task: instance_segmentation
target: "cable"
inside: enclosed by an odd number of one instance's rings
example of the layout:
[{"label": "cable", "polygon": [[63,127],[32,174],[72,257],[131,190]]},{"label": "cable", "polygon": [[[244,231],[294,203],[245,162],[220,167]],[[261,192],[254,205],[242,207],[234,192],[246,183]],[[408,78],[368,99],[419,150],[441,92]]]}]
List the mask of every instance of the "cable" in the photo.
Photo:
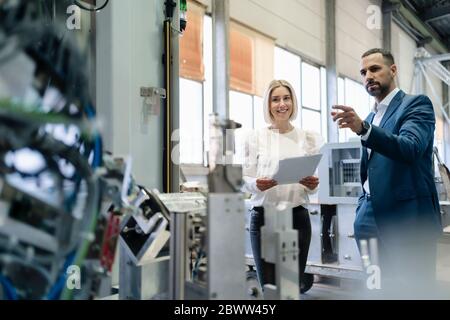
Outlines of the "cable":
[{"label": "cable", "polygon": [[91,12],[95,12],[99,11],[103,9],[108,5],[109,1],[110,0],[106,0],[104,4],[101,6],[97,8],[90,8],[83,5],[76,0],[74,0],[74,4],[81,8],[81,9],[86,10]]},{"label": "cable", "polygon": [[75,252],[73,252],[67,258],[61,271],[61,274],[54,286],[51,289],[47,295],[46,299],[49,300],[56,300],[59,296],[61,293],[66,282],[67,277],[66,270],[70,267],[68,266],[72,265],[75,257]]},{"label": "cable", "polygon": [[5,277],[0,274],[0,285],[3,286],[6,297],[10,300],[18,300],[18,296],[16,290],[11,282]]},{"label": "cable", "polygon": [[[12,300],[27,299],[40,299],[42,295],[38,295],[29,290],[27,284],[23,282],[21,278],[18,278],[17,270],[25,274],[25,277],[35,278],[37,275],[43,283],[47,284],[51,283],[50,279],[51,279],[50,271],[25,258],[9,255],[11,254],[0,254],[0,265],[4,266],[8,264],[12,264],[12,268],[9,268],[9,276],[0,273],[0,284],[2,284],[7,297]],[[19,282],[14,286],[15,281]]]},{"label": "cable", "polygon": [[[94,132],[94,152],[93,167],[94,169],[101,166],[102,164],[102,154],[103,144],[101,136],[98,132]],[[85,107],[85,112],[89,120],[93,121],[95,119],[96,115],[95,110],[91,105],[87,105],[87,107]]]}]

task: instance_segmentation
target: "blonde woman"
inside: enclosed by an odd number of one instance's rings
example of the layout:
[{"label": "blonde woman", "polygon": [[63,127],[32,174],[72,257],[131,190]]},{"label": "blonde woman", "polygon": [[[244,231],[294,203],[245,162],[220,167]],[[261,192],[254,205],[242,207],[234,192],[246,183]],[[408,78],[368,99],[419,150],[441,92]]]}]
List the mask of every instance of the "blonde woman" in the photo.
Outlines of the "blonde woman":
[{"label": "blonde woman", "polygon": [[253,253],[259,281],[261,286],[275,281],[273,265],[264,262],[261,257],[261,237],[260,230],[264,223],[264,204],[276,204],[280,202],[289,202],[293,207],[293,228],[298,230],[299,258],[299,267],[300,277],[302,281],[306,263],[311,237],[311,225],[307,206],[309,202],[309,195],[316,192],[320,180],[313,176],[307,177],[295,184],[277,185],[277,181],[270,178],[275,173],[277,164],[281,159],[318,153],[323,140],[319,134],[294,127],[291,122],[296,119],[298,112],[298,107],[295,93],[293,87],[286,80],[273,80],[266,91],[263,104],[265,121],[270,126],[255,131],[250,134],[246,142],[245,155],[243,170],[245,184],[243,188],[244,192],[251,193],[251,205],[250,234]]}]

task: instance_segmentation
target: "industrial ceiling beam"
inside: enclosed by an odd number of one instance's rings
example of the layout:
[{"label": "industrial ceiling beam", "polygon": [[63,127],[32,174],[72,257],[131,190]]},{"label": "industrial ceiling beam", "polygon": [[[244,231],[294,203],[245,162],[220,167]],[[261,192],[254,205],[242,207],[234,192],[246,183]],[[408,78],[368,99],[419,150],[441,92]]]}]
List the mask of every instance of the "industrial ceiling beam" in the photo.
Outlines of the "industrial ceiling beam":
[{"label": "industrial ceiling beam", "polygon": [[420,14],[420,18],[427,23],[429,23],[446,17],[450,17],[450,3],[449,5],[441,6],[435,6],[425,10],[424,12]]},{"label": "industrial ceiling beam", "polygon": [[393,12],[399,9],[399,5],[393,5],[387,0],[383,0],[382,3],[382,9],[383,17],[382,15],[383,23],[383,48],[386,50],[391,51],[392,43],[392,28],[393,16]]},{"label": "industrial ceiling beam", "polygon": [[398,11],[411,25],[425,37],[431,37],[431,41],[430,46],[439,53],[445,53],[449,51],[449,49],[444,43],[440,36],[429,26],[411,9],[401,0],[389,0],[393,4],[401,4]]}]

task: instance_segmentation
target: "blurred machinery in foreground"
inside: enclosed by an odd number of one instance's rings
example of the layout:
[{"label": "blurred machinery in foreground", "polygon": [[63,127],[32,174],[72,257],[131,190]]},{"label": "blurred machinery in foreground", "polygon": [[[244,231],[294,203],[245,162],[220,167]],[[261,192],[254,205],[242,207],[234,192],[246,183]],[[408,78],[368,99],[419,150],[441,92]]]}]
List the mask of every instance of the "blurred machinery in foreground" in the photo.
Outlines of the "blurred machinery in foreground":
[{"label": "blurred machinery in foreground", "polygon": [[103,154],[101,138],[96,127],[95,109],[90,98],[85,55],[81,54],[76,40],[59,26],[58,20],[45,4],[53,1],[5,0],[0,3],[0,299],[97,299],[111,294],[111,273],[118,241],[120,245],[120,278],[119,297],[127,299],[174,298],[179,299],[241,299],[246,298],[244,239],[244,199],[239,191],[242,177],[241,168],[228,164],[232,138],[222,143],[227,129],[234,129],[238,126],[232,121],[212,120],[213,144],[209,165],[209,193],[161,194],[137,185],[131,177],[131,160]]},{"label": "blurred machinery in foreground", "polygon": [[[96,128],[95,111],[90,100],[88,83],[85,68],[86,56],[80,53],[79,44],[58,25],[56,17],[48,10],[43,10],[50,1],[17,1],[5,0],[0,2],[0,298],[6,299],[89,299],[108,294],[111,287],[105,282],[109,277],[114,256],[119,225],[118,214],[122,214],[124,208],[120,195],[122,182],[126,165],[122,159],[103,158],[102,141]],[[104,200],[108,201],[108,207],[102,206]]]}]

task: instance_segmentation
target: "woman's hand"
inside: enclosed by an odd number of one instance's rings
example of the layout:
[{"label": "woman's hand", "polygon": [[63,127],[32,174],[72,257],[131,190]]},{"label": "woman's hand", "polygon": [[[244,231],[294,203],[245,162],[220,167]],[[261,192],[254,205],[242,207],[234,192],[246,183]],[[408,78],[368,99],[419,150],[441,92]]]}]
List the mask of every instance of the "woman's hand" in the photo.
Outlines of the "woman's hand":
[{"label": "woman's hand", "polygon": [[313,176],[309,176],[302,179],[302,180],[298,182],[303,185],[307,188],[311,190],[314,190],[319,184],[319,178]]},{"label": "woman's hand", "polygon": [[260,178],[256,180],[256,185],[259,190],[264,191],[265,191],[277,185],[277,183],[275,180],[268,178]]}]

